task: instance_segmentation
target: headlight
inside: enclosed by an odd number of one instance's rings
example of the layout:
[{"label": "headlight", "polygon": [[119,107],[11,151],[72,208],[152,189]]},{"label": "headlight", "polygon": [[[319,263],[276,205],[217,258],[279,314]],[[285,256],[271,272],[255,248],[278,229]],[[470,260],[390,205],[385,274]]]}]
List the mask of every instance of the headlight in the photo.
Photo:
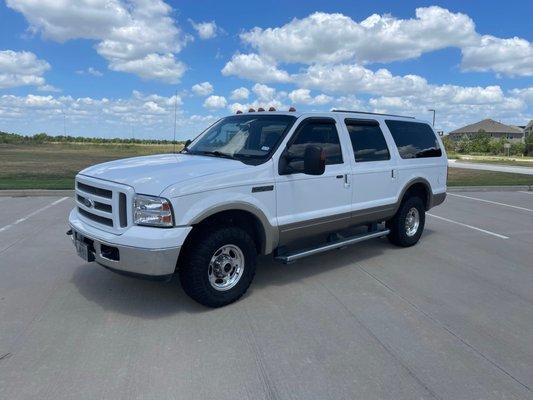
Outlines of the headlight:
[{"label": "headlight", "polygon": [[135,195],[133,202],[133,220],[135,224],[159,227],[169,227],[173,226],[173,221],[172,208],[170,202],[166,199],[158,197],[142,195]]}]

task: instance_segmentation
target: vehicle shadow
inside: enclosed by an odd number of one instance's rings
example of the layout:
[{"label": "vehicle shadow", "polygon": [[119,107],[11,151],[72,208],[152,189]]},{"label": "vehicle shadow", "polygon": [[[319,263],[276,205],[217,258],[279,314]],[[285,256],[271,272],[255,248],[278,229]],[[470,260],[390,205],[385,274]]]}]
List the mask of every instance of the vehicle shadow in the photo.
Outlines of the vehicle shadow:
[{"label": "vehicle shadow", "polygon": [[176,278],[168,282],[162,282],[138,279],[117,274],[94,263],[81,265],[74,273],[71,281],[76,287],[79,293],[89,301],[98,304],[103,309],[146,319],[155,319],[162,318],[179,313],[186,313],[190,314],[209,311],[211,310],[193,301],[184,292]]},{"label": "vehicle shadow", "polygon": [[[71,280],[81,295],[89,301],[97,304],[104,309],[145,319],[158,319],[181,313],[193,314],[218,311],[203,306],[190,299],[184,292],[175,276],[170,282],[161,282],[138,279],[120,275],[112,272],[96,264],[83,264],[76,269]],[[252,298],[254,291],[266,290],[270,286],[285,286],[297,281],[327,273],[340,268],[350,268],[380,256],[384,252],[396,251],[401,252],[410,250],[396,247],[390,244],[385,238],[380,238],[361,243],[339,250],[334,250],[319,254],[300,260],[293,264],[286,265],[276,261],[270,256],[259,257],[255,279],[247,293],[240,301],[247,301]],[[427,240],[432,234],[432,230],[426,229],[421,241]]]}]

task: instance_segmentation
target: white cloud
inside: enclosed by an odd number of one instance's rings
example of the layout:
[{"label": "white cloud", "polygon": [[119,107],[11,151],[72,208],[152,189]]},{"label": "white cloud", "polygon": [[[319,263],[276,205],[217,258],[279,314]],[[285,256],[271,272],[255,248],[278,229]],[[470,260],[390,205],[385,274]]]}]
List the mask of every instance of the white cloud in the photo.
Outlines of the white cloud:
[{"label": "white cloud", "polygon": [[202,22],[196,23],[192,20],[189,20],[191,24],[196,31],[201,40],[205,40],[210,39],[216,37],[219,29],[214,21],[208,22]]},{"label": "white cloud", "polygon": [[98,41],[95,47],[98,53],[108,60],[110,69],[117,71],[133,73],[147,79],[157,79],[172,83],[178,82],[186,69],[184,65],[175,59],[175,55],[183,48],[189,39],[176,26],[171,16],[172,8],[162,0],[140,0],[129,2],[122,0],[81,0],[77,2],[69,2],[65,0],[7,0],[7,5],[23,14],[27,19],[32,33],[41,33],[43,37],[62,42],[73,39],[89,39]]},{"label": "white cloud", "polygon": [[276,94],[276,89],[263,84],[255,84],[252,88],[253,93],[257,96],[258,100],[267,101],[273,100]]},{"label": "white cloud", "polygon": [[475,25],[469,17],[460,13],[453,13],[439,6],[416,8],[416,19],[398,19],[392,16],[374,14],[359,23],[340,13],[331,14],[318,12],[302,19],[294,19],[281,27],[262,29],[257,27],[240,35],[242,39],[258,51],[260,55],[282,62],[310,64],[340,62],[348,60],[356,60],[361,63],[370,62],[384,62],[418,57],[425,52],[452,46],[457,47],[473,43],[475,39]]},{"label": "white cloud", "polygon": [[463,58],[461,66],[463,70],[470,71],[487,71],[491,70],[500,73],[511,76],[519,75],[526,76],[533,76],[533,43],[521,38],[516,37],[508,39],[502,39],[488,35],[484,35],[481,39],[480,43],[473,46],[463,48],[462,52]]},{"label": "white cloud", "polygon": [[244,100],[248,99],[250,93],[248,89],[244,87],[240,87],[232,91],[230,98],[233,100]]},{"label": "white cloud", "polygon": [[289,74],[285,71],[278,69],[275,63],[265,58],[253,53],[249,54],[235,54],[230,61],[226,64],[222,70],[222,74],[226,76],[232,75],[262,83],[279,82],[288,82],[290,78]]},{"label": "white cloud", "polygon": [[203,116],[189,116],[181,109],[182,101],[179,96],[166,97],[155,94],[145,94],[134,91],[130,97],[118,99],[62,96],[46,96],[30,94],[26,96],[0,95],[0,123],[4,131],[28,134],[43,132],[51,134],[63,134],[63,112],[66,117],[66,126],[67,134],[74,135],[105,137],[131,137],[132,125],[135,130],[135,138],[141,138],[172,139],[174,116],[174,104],[178,104],[177,136],[180,140],[193,137],[204,129],[219,117],[211,115]]},{"label": "white cloud", "polygon": [[227,104],[227,100],[223,96],[211,95],[204,101],[203,106],[210,109],[214,109],[225,108]]},{"label": "white cloud", "polygon": [[207,96],[213,93],[214,89],[211,83],[206,81],[198,84],[193,85],[191,90],[192,90],[195,95],[200,96]]},{"label": "white cloud", "polygon": [[52,86],[46,84],[43,74],[50,69],[50,65],[46,61],[39,59],[33,52],[23,51],[19,52],[10,50],[4,50],[0,52],[0,89],[21,86],[37,86],[44,90],[52,88]]},{"label": "white cloud", "polygon": [[80,75],[88,74],[96,77],[100,77],[103,76],[103,73],[97,69],[93,67],[89,67],[89,68],[82,70],[77,70],[76,73]]},{"label": "white cloud", "polygon": [[294,104],[317,105],[324,105],[332,102],[333,98],[324,94],[320,94],[314,97],[311,96],[309,89],[296,89],[288,94],[288,96]]},{"label": "white cloud", "polygon": [[510,93],[526,102],[529,105],[533,105],[533,87],[527,87],[529,88],[518,89],[514,89],[510,91]]}]

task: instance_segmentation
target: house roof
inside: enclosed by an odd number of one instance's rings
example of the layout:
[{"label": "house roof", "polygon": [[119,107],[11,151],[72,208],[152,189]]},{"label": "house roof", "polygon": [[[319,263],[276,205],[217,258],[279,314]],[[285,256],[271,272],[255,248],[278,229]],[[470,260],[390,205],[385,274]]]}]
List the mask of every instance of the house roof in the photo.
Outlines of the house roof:
[{"label": "house roof", "polygon": [[506,125],[491,119],[485,119],[476,123],[468,125],[450,132],[450,134],[478,133],[481,130],[487,133],[522,133],[523,131],[519,128],[512,126]]},{"label": "house roof", "polygon": [[527,130],[533,127],[533,120],[530,120],[528,124],[526,125],[525,130]]}]

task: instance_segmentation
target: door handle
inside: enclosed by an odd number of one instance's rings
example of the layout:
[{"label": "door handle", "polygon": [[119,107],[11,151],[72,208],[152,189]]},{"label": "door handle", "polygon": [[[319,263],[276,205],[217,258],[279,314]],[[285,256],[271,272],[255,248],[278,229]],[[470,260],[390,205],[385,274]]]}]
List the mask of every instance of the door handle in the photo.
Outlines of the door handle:
[{"label": "door handle", "polygon": [[350,186],[350,179],[348,174],[344,174],[344,186],[345,188],[349,188]]},{"label": "door handle", "polygon": [[337,179],[341,179],[344,178],[344,175],[337,175],[336,177]]}]

